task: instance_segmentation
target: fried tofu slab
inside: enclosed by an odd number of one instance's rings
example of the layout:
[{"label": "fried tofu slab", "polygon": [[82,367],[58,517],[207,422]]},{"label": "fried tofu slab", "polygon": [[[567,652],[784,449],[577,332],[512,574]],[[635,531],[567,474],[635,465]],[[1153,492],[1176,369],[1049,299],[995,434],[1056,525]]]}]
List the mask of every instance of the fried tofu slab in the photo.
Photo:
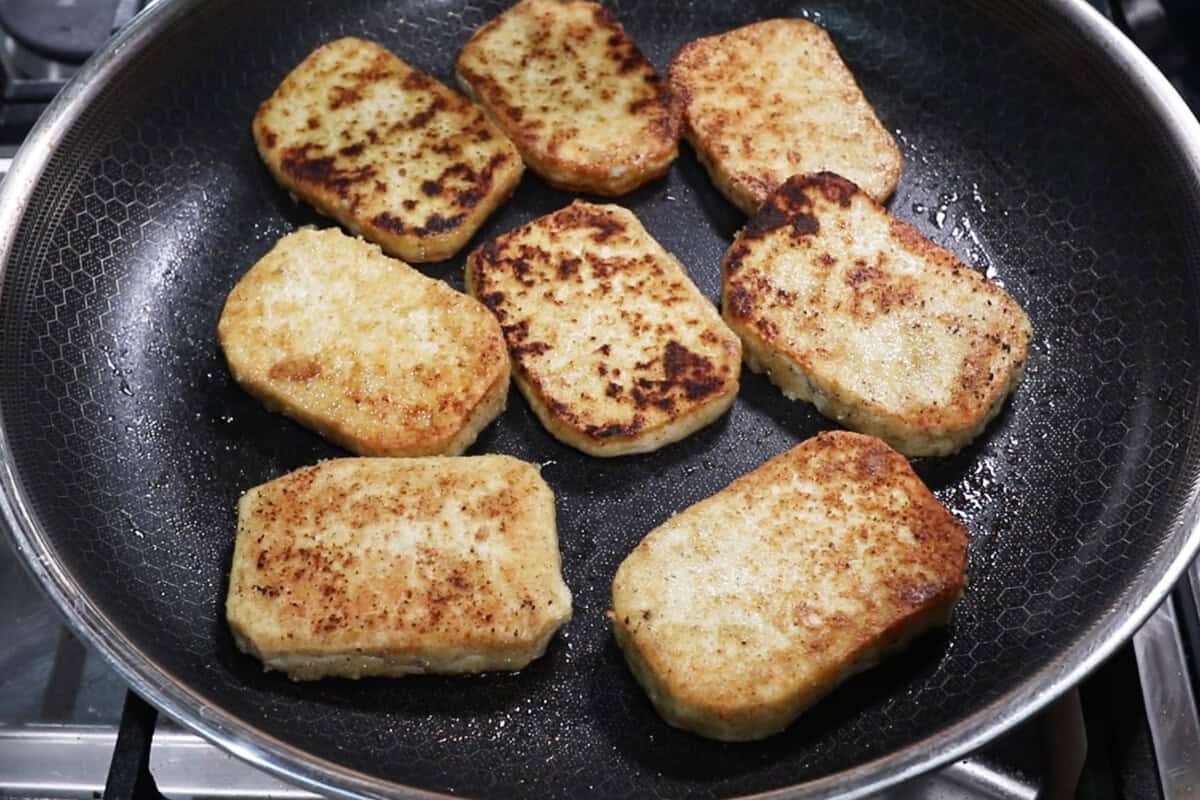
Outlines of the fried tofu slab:
[{"label": "fried tofu slab", "polygon": [[272,96],[260,105],[251,128],[262,159],[281,186],[354,232],[381,245],[389,253],[413,263],[444,260],[461,249],[481,224],[514,191],[524,168],[517,150],[477,107],[463,97],[374,42],[345,37],[316,49],[284,79]]},{"label": "fried tofu slab", "polygon": [[503,336],[493,316],[477,301],[381,253],[378,247],[333,229],[301,229],[285,237],[241,278],[228,297],[218,324],[218,336],[233,376],[250,394],[356,454],[387,456],[457,455],[504,409],[511,370]]},{"label": "fried tofu slab", "polygon": [[981,433],[1023,375],[1032,329],[1026,313],[1003,290],[887,212],[853,183],[829,173],[792,177],[771,196],[738,235],[723,261],[724,317],[742,339],[747,366],[768,376],[788,397],[812,402],[821,413],[852,429],[879,436],[908,456],[945,455],[960,449]]},{"label": "fried tofu slab", "polygon": [[848,177],[881,203],[893,192],[902,171],[902,158],[896,143],[876,115],[825,30],[802,19],[772,19],[692,42],[679,51],[669,69],[671,87],[684,108],[684,133],[720,191],[748,215],[754,212],[774,189],[795,173],[829,171]]},{"label": "fried tofu slab", "polygon": [[504,455],[474,457],[403,459],[337,459],[304,468],[250,490],[242,496],[226,607],[227,619],[239,648],[261,660],[265,668],[284,671],[293,679],[517,670],[543,654],[553,633],[571,617],[571,595],[561,576],[553,494],[535,467]]},{"label": "fried tofu slab", "polygon": [[608,196],[622,195],[665,173],[677,155],[681,113],[667,86],[611,13],[597,3],[574,0],[523,0],[477,31],[460,53],[457,70],[461,86],[480,103],[517,146],[529,167],[557,188]]},{"label": "fried tofu slab", "polygon": [[503,235],[472,252],[467,261],[467,289],[491,309],[500,322],[515,366],[516,383],[543,424],[554,437],[593,456],[612,456],[651,451],[678,440],[714,421],[729,408],[737,394],[741,354],[739,341],[691,281],[684,267],[655,241],[631,212],[618,206],[576,203]]},{"label": "fried tofu slab", "polygon": [[679,513],[649,534],[618,568],[611,593],[614,634],[631,668],[659,713],[670,724],[708,737],[733,741],[758,739],[779,731],[850,675],[868,667],[930,627],[947,623],[965,582],[967,534],[963,526],[937,502],[903,457],[874,437],[842,431],[822,433],[771,460],[713,496]]}]

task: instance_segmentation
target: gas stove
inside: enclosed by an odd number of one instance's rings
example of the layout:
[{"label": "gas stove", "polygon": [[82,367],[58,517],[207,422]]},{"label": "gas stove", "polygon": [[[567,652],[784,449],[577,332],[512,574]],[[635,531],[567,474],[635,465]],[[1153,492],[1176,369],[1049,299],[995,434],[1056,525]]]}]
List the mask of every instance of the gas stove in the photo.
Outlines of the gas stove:
[{"label": "gas stove", "polygon": [[[29,578],[4,539],[0,549],[0,639],[8,644],[0,650],[0,797],[152,798],[157,797],[314,797],[240,761],[167,720],[130,691],[111,668],[75,638]],[[1194,694],[1200,645],[1200,571],[1194,564],[1180,585],[1131,642],[1079,686],[1043,712],[970,757],[888,792],[889,798],[1109,798],[1200,797],[1200,728]],[[144,0],[0,0],[0,177],[40,113],[80,64],[148,3]],[[1200,108],[1200,10],[1188,0],[1091,0],[1114,19],[1162,68],[1194,109]]]}]

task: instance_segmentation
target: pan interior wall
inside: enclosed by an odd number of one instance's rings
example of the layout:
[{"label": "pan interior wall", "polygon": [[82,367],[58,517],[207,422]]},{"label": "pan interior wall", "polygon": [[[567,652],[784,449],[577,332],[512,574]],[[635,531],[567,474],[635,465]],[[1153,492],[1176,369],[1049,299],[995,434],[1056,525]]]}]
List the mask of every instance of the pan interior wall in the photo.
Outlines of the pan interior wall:
[{"label": "pan interior wall", "polygon": [[[1025,381],[1000,418],[974,446],[951,458],[920,460],[917,470],[971,531],[970,584],[952,626],[849,682],[783,734],[753,745],[718,745],[671,729],[656,716],[622,662],[605,621],[611,577],[622,558],[656,524],[831,423],[748,372],[733,412],[711,427],[654,455],[594,460],[549,438],[518,394],[471,452],[503,452],[540,464],[556,494],[565,576],[575,596],[575,617],[543,658],[518,675],[292,683],[236,652],[222,616],[237,497],[248,487],[341,451],[249,399],[231,380],[215,340],[216,319],[233,282],[278,239],[301,224],[330,225],[276,187],[258,160],[248,127],[257,104],[310,48],[341,35],[370,37],[451,84],[454,57],[472,30],[507,5],[500,2],[360,2],[216,2],[192,14],[136,58],[52,156],[22,223],[0,292],[0,407],[14,470],[49,546],[85,592],[145,654],[216,706],[314,755],[397,783],[474,795],[720,797],[781,787],[846,769],[924,740],[1059,664],[1066,649],[1105,634],[1182,546],[1181,516],[1196,487],[1198,205],[1158,126],[1099,60],[1036,3],[1015,3],[1004,13],[938,2],[693,3],[622,0],[613,9],[660,72],[684,42],[756,19],[803,15],[827,27],[870,100],[902,146],[907,167],[889,209],[1008,289],[1029,313],[1036,331]],[[687,268],[705,295],[719,301],[719,260],[744,218],[718,195],[687,145],[668,177],[621,199]],[[571,201],[530,174],[462,255],[421,269],[462,289],[462,263],[470,247]]]}]

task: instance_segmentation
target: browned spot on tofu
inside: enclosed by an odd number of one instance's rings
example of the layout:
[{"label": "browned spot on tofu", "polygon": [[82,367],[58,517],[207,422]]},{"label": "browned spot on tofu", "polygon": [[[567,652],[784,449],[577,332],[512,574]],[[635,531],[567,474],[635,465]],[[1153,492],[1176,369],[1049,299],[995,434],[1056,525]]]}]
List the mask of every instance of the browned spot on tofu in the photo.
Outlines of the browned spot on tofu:
[{"label": "browned spot on tofu", "polygon": [[841,179],[828,173],[807,177],[801,180],[789,180],[770,195],[757,212],[750,217],[742,231],[741,240],[760,238],[781,227],[790,226],[793,235],[799,238],[820,232],[819,222],[811,212],[812,202],[806,193],[807,189],[816,186],[824,190],[827,178]]},{"label": "browned spot on tofu", "polygon": [[752,293],[741,285],[737,285],[727,292],[726,299],[729,309],[734,316],[743,319],[747,318],[753,313],[754,307],[754,301]]},{"label": "browned spot on tofu", "polygon": [[560,280],[565,280],[578,273],[579,267],[581,263],[581,259],[568,257],[559,261],[557,273]]},{"label": "browned spot on tofu", "polygon": [[427,90],[433,87],[436,82],[433,78],[419,71],[413,71],[402,81],[402,88],[409,90]]},{"label": "browned spot on tofu", "polygon": [[321,363],[314,359],[293,359],[278,362],[269,368],[268,377],[273,380],[280,380],[298,382],[304,382],[312,379],[320,375],[322,371]]},{"label": "browned spot on tofu", "polygon": [[355,88],[339,85],[334,87],[330,90],[329,99],[329,106],[330,110],[336,110],[346,105],[358,102],[362,97]]},{"label": "browned spot on tofu", "polygon": [[331,155],[314,155],[321,152],[319,146],[308,144],[286,149],[281,160],[282,169],[293,178],[298,181],[322,187],[342,196],[347,195],[353,188],[361,185],[373,177],[376,171],[372,165],[366,165],[350,169],[341,169],[336,166],[336,158]]},{"label": "browned spot on tofu", "polygon": [[408,229],[400,218],[388,212],[384,212],[375,216],[371,221],[377,227],[399,234],[405,233]]},{"label": "browned spot on tofu", "polygon": [[429,107],[415,114],[404,123],[406,127],[412,130],[422,128],[429,124],[433,117],[446,108],[447,104],[445,98],[439,95],[434,98]]},{"label": "browned spot on tofu", "polygon": [[439,233],[451,230],[460,225],[466,214],[458,214],[448,217],[444,217],[439,214],[433,214],[427,219],[423,228],[417,228],[418,234]]},{"label": "browned spot on tofu", "polygon": [[846,278],[847,283],[852,286],[857,287],[868,281],[881,277],[881,272],[873,266],[864,264],[854,268],[847,273]]}]

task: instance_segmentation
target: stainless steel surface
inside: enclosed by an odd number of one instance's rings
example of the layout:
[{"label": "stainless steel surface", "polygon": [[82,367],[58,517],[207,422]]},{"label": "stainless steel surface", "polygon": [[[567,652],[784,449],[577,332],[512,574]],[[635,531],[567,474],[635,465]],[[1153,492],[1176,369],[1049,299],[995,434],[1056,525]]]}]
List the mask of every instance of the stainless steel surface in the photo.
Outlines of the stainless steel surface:
[{"label": "stainless steel surface", "polygon": [[[0,795],[52,798],[94,798],[102,789],[117,735],[112,729],[104,726],[61,726],[45,725],[0,729]],[[320,796],[288,785],[236,759],[191,733],[158,731],[153,739],[150,768],[160,792],[171,798],[315,798]],[[1038,785],[1010,775],[983,759],[967,758],[883,795],[880,800],[1033,800],[1039,796]]]},{"label": "stainless steel surface", "polygon": [[1177,619],[1174,597],[1170,595],[1133,638],[1133,642],[1163,794],[1166,800],[1183,800],[1187,798],[1200,798],[1200,725],[1187,664],[1187,659]]},{"label": "stainless steel surface", "polygon": [[278,780],[268,773],[254,768],[193,734],[178,730],[163,730],[161,723],[151,747],[150,768],[160,792],[171,798],[315,798],[319,796]]},{"label": "stainless steel surface", "polygon": [[[202,699],[131,645],[98,607],[76,589],[74,578],[54,556],[39,523],[30,512],[12,467],[4,432],[0,430],[0,511],[31,571],[84,639],[108,658],[123,677],[155,705],[243,759],[314,790],[345,796],[437,797],[441,795],[384,785],[370,776],[316,758],[267,735],[243,721],[203,703]],[[1195,503],[1181,523],[1188,532],[1185,546],[1161,574],[1148,575],[1143,591],[1091,639],[1067,651],[1019,689],[1001,697],[984,710],[922,742],[834,777],[809,783],[800,790],[782,790],[762,797],[823,795],[836,790],[844,797],[865,797],[961,758],[1045,707],[1105,659],[1140,626],[1161,601],[1200,547]],[[51,106],[24,145],[0,191],[0,254],[8,252],[32,189],[41,176],[49,154],[107,81],[174,20],[201,6],[203,0],[167,0],[147,10],[85,66]],[[1200,182],[1200,126],[1174,90],[1138,49],[1082,0],[1046,0],[1128,76],[1129,82],[1142,96],[1147,111],[1166,121],[1184,167]]]},{"label": "stainless steel surface", "polygon": [[[30,796],[46,798],[93,798],[102,790],[117,732],[110,726],[80,725],[28,725],[0,728],[0,796]],[[174,728],[155,732],[149,768],[161,793],[171,798],[314,798],[318,795],[293,787],[233,757],[195,735]],[[1070,796],[1053,791],[1045,776],[1011,774],[993,758],[983,755],[966,758],[880,795],[878,800],[1029,800]]]},{"label": "stainless steel surface", "polygon": [[65,726],[0,728],[0,794],[11,796],[86,798],[95,797],[93,793],[101,790],[115,743],[116,731],[103,727]]},{"label": "stainless steel surface", "polygon": [[[106,726],[56,725],[39,725],[0,729],[0,796],[30,796],[46,798],[96,798],[103,789],[116,738],[116,731]],[[288,800],[319,797],[284,783],[218,749],[191,733],[159,730],[155,735],[151,751],[150,770],[161,793],[176,800],[184,798],[283,798]]]},{"label": "stainless steel surface", "polygon": [[[0,606],[11,612],[0,619],[0,639],[10,644],[0,655],[0,797],[93,798],[103,789],[112,756],[125,685],[107,666],[62,626],[59,615],[27,577],[6,544],[0,543]],[[976,754],[883,794],[881,800],[1028,800],[1071,796],[1055,786],[1075,786],[1082,754],[1083,722],[1079,715],[1077,693],[1071,692],[1045,712],[1035,726],[1026,726],[1008,735],[1027,757],[1045,751],[1055,753],[1046,770],[1022,773],[1009,766],[1008,759],[987,752]],[[311,798],[315,795],[282,782],[166,721],[160,721],[152,746],[150,769],[161,792],[172,798]]]},{"label": "stainless steel surface", "polygon": [[1080,694],[1077,688],[1069,691],[1043,712],[1041,729],[1043,753],[1049,754],[1048,774],[1042,788],[1041,796],[1047,800],[1063,800],[1077,796],[1088,753],[1088,742]]},{"label": "stainless steel surface", "polygon": [[1039,794],[1037,786],[1010,775],[983,760],[965,759],[950,765],[926,781],[927,786],[926,793],[900,795],[905,797],[938,798],[983,797],[999,800],[1035,800]]},{"label": "stainless steel surface", "polygon": [[1200,557],[1187,568],[1184,579],[1187,582],[1191,590],[1191,594],[1195,602],[1195,606],[1185,612],[1192,615],[1195,619],[1200,620]]}]

